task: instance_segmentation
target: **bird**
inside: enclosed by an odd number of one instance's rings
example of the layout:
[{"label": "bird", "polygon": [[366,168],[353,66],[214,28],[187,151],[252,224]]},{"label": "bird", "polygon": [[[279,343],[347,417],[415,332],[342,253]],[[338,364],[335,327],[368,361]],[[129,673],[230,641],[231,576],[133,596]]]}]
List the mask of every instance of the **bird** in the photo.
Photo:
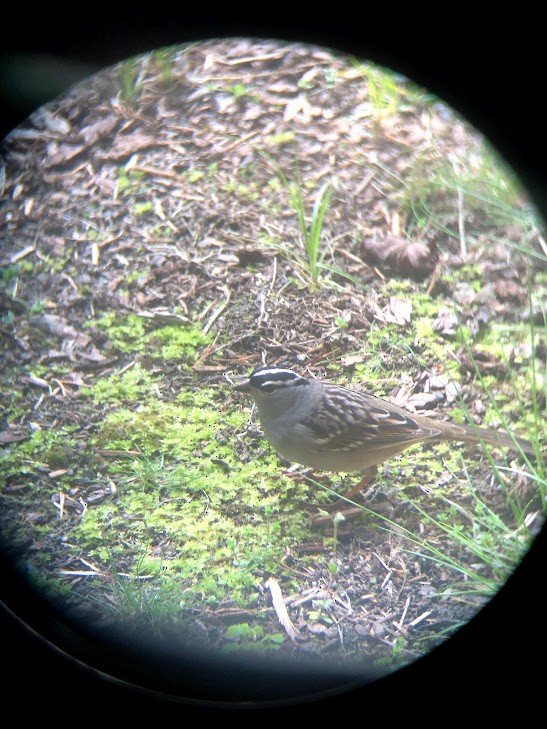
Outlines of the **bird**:
[{"label": "bird", "polygon": [[[234,390],[250,395],[255,403],[265,437],[278,454],[287,460],[322,471],[345,472],[365,472],[374,477],[378,466],[413,445],[425,441],[459,441],[467,443],[482,443],[503,448],[511,448],[532,453],[534,448],[527,440],[505,432],[442,421],[414,413],[362,390],[302,376],[289,368],[265,366],[257,369],[244,381],[235,385]],[[363,486],[364,478],[344,496],[349,499]]]}]

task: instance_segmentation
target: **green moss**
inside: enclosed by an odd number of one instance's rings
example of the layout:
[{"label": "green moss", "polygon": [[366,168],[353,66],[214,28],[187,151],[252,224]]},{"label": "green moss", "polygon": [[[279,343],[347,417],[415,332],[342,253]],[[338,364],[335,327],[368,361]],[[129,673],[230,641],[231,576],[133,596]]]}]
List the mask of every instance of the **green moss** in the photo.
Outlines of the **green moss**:
[{"label": "green moss", "polygon": [[201,170],[197,169],[190,169],[185,172],[185,173],[188,177],[189,181],[192,183],[196,182],[205,176],[205,172]]},{"label": "green moss", "polygon": [[[207,451],[214,449],[219,457],[223,457],[229,451],[228,447],[217,442],[215,437],[219,427],[219,413],[218,392],[207,387],[200,391],[186,390],[178,394],[176,402],[171,403],[163,402],[155,398],[135,409],[121,408],[107,415],[100,427],[95,440],[100,447],[109,448],[132,448],[136,442],[147,453],[161,451],[176,457],[189,454],[197,448]],[[237,412],[225,414],[225,426],[241,427],[245,419],[244,414]],[[147,375],[139,366],[137,372]]]},{"label": "green moss", "polygon": [[[264,578],[264,573],[276,570],[285,548],[278,536],[282,528],[270,516],[255,519],[253,503],[247,503],[246,496],[257,484],[257,468],[240,467],[235,463],[228,474],[210,461],[203,459],[201,463],[188,463],[166,466],[157,470],[155,488],[149,484],[144,490],[138,475],[138,464],[133,470],[134,476],[118,483],[118,496],[115,504],[103,504],[87,512],[74,527],[70,540],[92,557],[110,564],[112,569],[122,559],[127,560],[127,544],[138,543],[141,553],[133,568],[134,575],[161,576],[162,581],[185,585],[184,593],[188,602],[199,599],[216,605],[228,594],[238,604],[251,604],[257,600],[259,586]],[[270,501],[277,504],[271,510],[284,511],[279,495],[270,494]],[[152,556],[156,544],[163,545],[164,554]],[[241,520],[241,511],[247,512],[247,520]],[[291,518],[284,523],[289,529]]]},{"label": "green moss", "polygon": [[188,326],[165,326],[153,333],[150,338],[150,344],[154,346],[155,342],[160,344],[160,355],[163,360],[167,362],[183,362],[187,364],[193,363],[197,358],[200,349],[208,344],[212,341],[212,335],[203,333],[200,328],[190,325]]},{"label": "green moss", "polygon": [[0,482],[4,483],[11,477],[23,477],[29,474],[33,474],[42,469],[52,470],[64,466],[72,460],[72,454],[74,446],[74,441],[71,433],[75,428],[61,428],[54,430],[41,430],[34,432],[29,439],[0,450]]},{"label": "green moss", "polygon": [[89,387],[81,390],[83,396],[92,398],[97,403],[103,404],[110,403],[135,403],[153,394],[154,380],[152,376],[137,363],[129,369],[121,374],[115,373],[107,377],[101,378]]},{"label": "green moss", "polygon": [[266,136],[264,141],[266,145],[270,147],[281,146],[294,141],[296,136],[294,132],[290,131],[291,132],[284,132],[276,134],[273,134]]},{"label": "green moss", "polygon": [[20,271],[20,263],[6,266],[0,266],[0,288],[6,287],[11,281],[17,277]]},{"label": "green moss", "polygon": [[[124,316],[110,312],[105,314],[95,321],[90,323],[104,331],[116,349],[123,353],[142,352],[169,362],[177,362],[187,366],[191,365],[198,357],[200,349],[212,341],[212,335],[203,333],[200,328],[192,324],[176,326],[168,325],[153,329],[149,331],[147,325],[147,321],[142,317],[132,314]],[[140,275],[136,271],[131,281]]]},{"label": "green moss", "polygon": [[120,168],[118,175],[118,178],[116,186],[118,193],[125,193],[129,191],[131,187],[131,182],[125,171],[125,168]]},{"label": "green moss", "polygon": [[429,317],[432,322],[439,313],[440,305],[439,301],[424,293],[417,292],[412,295],[411,299],[413,310],[413,316],[425,317]]},{"label": "green moss", "polygon": [[[270,450],[259,462],[243,463],[235,458],[230,434],[242,430],[248,415],[234,408],[219,415],[223,395],[211,387],[198,390],[182,390],[174,402],[165,403],[156,398],[134,409],[124,407],[107,414],[94,439],[95,448],[137,450],[141,453],[108,463],[110,478],[117,486],[116,500],[90,509],[80,518],[71,531],[71,543],[115,573],[128,570],[119,564],[133,561],[132,574],[161,580],[162,590],[172,585],[184,586],[184,602],[204,601],[212,605],[222,602],[228,593],[235,604],[248,605],[256,602],[265,574],[276,571],[288,542],[302,540],[307,528],[307,518],[294,505],[295,494],[307,494],[307,486],[283,479],[277,458]],[[124,584],[119,595],[131,602],[136,595]],[[129,547],[138,544],[139,553]]]},{"label": "green moss", "polygon": [[131,314],[126,316],[122,316],[113,312],[108,312],[103,315],[97,320],[89,322],[89,326],[95,326],[104,331],[107,335],[115,348],[123,353],[138,351],[142,350],[147,340],[146,325],[145,320],[141,317]]},{"label": "green moss", "polygon": [[26,399],[21,391],[13,390],[10,393],[9,403],[8,401],[2,403],[3,407],[3,418],[9,423],[13,423],[20,420],[29,411],[26,403]]},{"label": "green moss", "polygon": [[154,206],[152,202],[146,202],[138,203],[138,202],[134,204],[134,211],[137,216],[143,215],[154,210]]},{"label": "green moss", "polygon": [[242,623],[229,626],[225,634],[230,643],[223,645],[222,649],[224,652],[247,651],[260,652],[277,648],[284,642],[285,638],[282,633],[267,634],[261,625],[249,625],[249,623]]},{"label": "green moss", "polygon": [[70,595],[71,587],[60,579],[48,576],[36,569],[32,569],[27,571],[26,577],[30,583],[39,593],[43,597],[55,600],[61,599]]},{"label": "green moss", "polygon": [[158,225],[151,229],[153,234],[154,235],[161,238],[168,238],[172,235],[173,231],[166,225]]}]

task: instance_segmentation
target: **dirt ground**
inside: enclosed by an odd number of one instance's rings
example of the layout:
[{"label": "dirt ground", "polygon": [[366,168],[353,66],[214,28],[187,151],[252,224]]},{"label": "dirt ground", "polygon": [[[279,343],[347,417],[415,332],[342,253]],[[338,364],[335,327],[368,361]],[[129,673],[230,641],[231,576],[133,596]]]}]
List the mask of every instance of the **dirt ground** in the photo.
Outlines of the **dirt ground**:
[{"label": "dirt ground", "polygon": [[[464,216],[457,197],[428,181],[428,170],[443,161],[460,175],[481,137],[422,91],[397,103],[384,87],[384,101],[374,101],[373,84],[351,61],[314,48],[233,40],[194,46],[168,57],[153,54],[135,64],[106,70],[40,110],[3,142],[5,181],[0,211],[2,229],[1,346],[1,445],[6,457],[36,435],[72,425],[79,446],[62,457],[5,477],[2,505],[3,539],[18,561],[67,581],[72,606],[89,615],[89,595],[98,583],[85,578],[86,565],[66,557],[70,522],[115,496],[108,477],[97,483],[97,472],[107,473],[110,454],[95,452],[88,443],[110,407],[79,398],[80,389],[135,363],[160,373],[159,398],[169,402],[181,388],[226,388],[227,381],[267,361],[340,381],[353,375],[375,355],[384,377],[375,393],[437,417],[449,417],[456,398],[442,364],[416,339],[411,349],[403,343],[415,313],[404,303],[417,294],[438,307],[433,329],[461,370],[460,393],[477,425],[483,424],[485,399],[476,373],[495,378],[504,399],[510,368],[529,367],[530,353],[516,346],[511,363],[479,345],[481,338],[495,323],[517,328],[530,319],[527,283],[544,271],[540,231],[529,230],[530,257],[518,250],[523,231],[510,219],[493,224],[478,204]],[[332,531],[317,529],[302,543],[287,549],[284,566],[299,587],[289,595],[277,575],[298,639],[284,642],[282,652],[340,659],[372,656],[387,662],[409,662],[446,638],[477,612],[486,597],[454,590],[454,575],[446,566],[407,552],[397,528],[380,531],[349,517],[337,534],[335,580],[329,570]],[[109,313],[141,315],[150,327],[193,321],[212,337],[189,371],[171,363],[158,366],[151,352],[126,353],[89,322]],[[298,224],[279,171],[300,186],[309,212],[322,183],[332,183],[333,193],[325,221],[323,282],[312,285],[300,242]],[[194,606],[195,630],[212,645],[223,645],[230,624],[252,624],[259,614],[267,634],[281,630],[266,586],[256,607]],[[367,506],[436,543],[432,525],[380,481],[363,499]],[[516,525],[486,457],[474,451],[470,471],[488,505],[511,529]],[[387,475],[422,504],[435,486],[424,468],[399,472],[388,464]],[[250,463],[264,447],[256,423],[232,440],[238,458]],[[531,532],[541,526],[537,496],[528,479],[514,474],[509,487],[529,506]],[[77,492],[51,488],[56,479],[77,466],[80,470]],[[447,505],[468,520],[469,496],[454,490]],[[222,396],[223,407],[249,410],[249,403],[231,392]],[[310,618],[307,607],[322,600],[330,619]],[[475,342],[470,352],[454,335],[461,323]],[[372,332],[388,327],[394,336],[366,347]],[[25,496],[44,485],[44,499],[30,502]],[[460,307],[462,323],[449,312],[454,298]],[[465,550],[456,543],[449,555],[458,560]],[[463,271],[474,270],[481,283],[466,280]],[[420,208],[411,193],[421,185]],[[526,199],[516,198],[515,209],[526,209]],[[437,482],[451,478],[442,468]],[[231,437],[219,423],[220,438]]]}]

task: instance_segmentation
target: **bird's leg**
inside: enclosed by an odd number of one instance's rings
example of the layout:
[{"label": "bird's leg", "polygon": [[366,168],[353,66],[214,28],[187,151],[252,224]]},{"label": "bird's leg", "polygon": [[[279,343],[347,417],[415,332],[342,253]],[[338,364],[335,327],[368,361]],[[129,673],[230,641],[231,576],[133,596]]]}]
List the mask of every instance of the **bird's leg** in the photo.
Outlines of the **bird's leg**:
[{"label": "bird's leg", "polygon": [[377,466],[373,466],[365,471],[360,481],[333,504],[326,506],[321,506],[321,511],[310,518],[312,525],[317,526],[328,524],[332,522],[332,518],[331,513],[335,510],[341,514],[346,520],[350,520],[360,516],[363,512],[362,508],[358,506],[353,507],[344,500],[350,499],[357,493],[363,489],[364,487],[373,483],[377,473]]},{"label": "bird's leg", "polygon": [[351,499],[354,495],[360,491],[365,487],[373,483],[376,477],[377,473],[377,466],[373,466],[365,470],[360,481],[353,487],[347,492],[343,496],[344,499]]},{"label": "bird's leg", "polygon": [[[305,506],[318,508],[322,511],[332,513],[330,512],[339,511],[343,514],[347,514],[345,510],[353,508],[348,504],[346,500],[350,499],[365,487],[373,482],[377,473],[377,466],[373,466],[366,470],[357,484],[333,502],[325,504],[321,503],[301,502]],[[315,517],[311,520],[315,523]]]},{"label": "bird's leg", "polygon": [[309,478],[317,479],[322,477],[318,477],[314,472],[313,468],[308,467],[304,467],[298,464],[294,464],[284,471],[284,475],[289,478],[293,479],[297,481],[305,482]]}]

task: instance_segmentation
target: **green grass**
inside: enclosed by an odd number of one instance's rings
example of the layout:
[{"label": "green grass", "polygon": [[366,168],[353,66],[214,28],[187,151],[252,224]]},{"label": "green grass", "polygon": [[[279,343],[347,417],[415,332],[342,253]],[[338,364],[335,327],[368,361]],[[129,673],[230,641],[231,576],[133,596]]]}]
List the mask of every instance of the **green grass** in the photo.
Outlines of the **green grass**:
[{"label": "green grass", "polygon": [[[482,375],[479,365],[475,362],[469,339],[464,339],[464,348],[474,368],[475,382],[488,409],[489,417],[487,423],[510,432],[515,430],[515,416],[519,418],[521,427],[516,430],[531,442],[535,450],[535,455],[526,454],[517,446],[515,450],[525,465],[520,469],[499,465],[486,447],[485,454],[491,469],[493,481],[505,498],[507,516],[503,517],[487,506],[464,463],[452,475],[457,482],[463,473],[462,490],[469,495],[471,508],[466,507],[466,518],[463,524],[432,516],[416,505],[424,517],[444,532],[454,544],[458,545],[480,565],[470,569],[464,563],[446,559],[446,555],[433,552],[427,544],[428,558],[448,562],[463,575],[467,584],[477,584],[493,593],[510,574],[525,553],[533,538],[530,524],[537,530],[539,521],[547,510],[547,478],[541,452],[542,440],[544,435],[546,382],[540,387],[536,371],[538,356],[536,349],[537,335],[533,317],[530,315],[529,326],[530,357],[528,370],[518,372],[507,360],[508,380],[503,388],[497,383],[495,392],[491,379]],[[524,502],[516,486],[520,478],[528,481]],[[459,407],[470,421],[466,403],[459,398]]]},{"label": "green grass", "polygon": [[[481,236],[484,245],[504,245],[509,251],[538,259],[544,257],[541,253],[532,249],[529,243],[531,235],[542,226],[535,211],[530,205],[523,205],[524,192],[516,177],[485,141],[476,149],[462,151],[459,157],[448,160],[432,146],[419,152],[408,177],[403,180],[390,170],[385,170],[400,188],[398,194],[404,215],[408,220],[406,234],[410,237],[419,236],[422,230],[436,229],[445,236],[458,242],[459,251],[464,259],[468,258],[469,250],[475,246],[477,238]],[[508,238],[506,232],[508,227],[521,231]]]},{"label": "green grass", "polygon": [[412,505],[436,531],[444,533],[452,544],[459,548],[453,553],[467,555],[466,560],[448,555],[445,550],[434,547],[430,538],[426,542],[413,535],[412,540],[420,549],[419,554],[459,573],[462,581],[460,586],[457,581],[448,589],[451,593],[457,586],[463,591],[471,592],[475,590],[487,595],[494,594],[509,577],[524,555],[531,543],[533,536],[530,526],[535,521],[534,528],[538,528],[537,511],[539,501],[521,503],[514,489],[517,477],[511,468],[503,468],[507,477],[502,477],[502,468],[494,466],[493,477],[505,495],[508,508],[512,513],[513,519],[498,513],[489,507],[477,488],[463,458],[458,472],[451,474],[460,491],[467,493],[465,507],[443,496],[441,500],[446,507],[434,513],[411,501]]},{"label": "green grass", "polygon": [[141,85],[138,79],[139,64],[135,58],[129,58],[121,63],[119,69],[119,74],[122,90],[122,98],[127,103],[134,103],[138,97],[140,91]]},{"label": "green grass", "polygon": [[321,251],[321,236],[325,217],[333,191],[331,183],[325,183],[317,192],[309,224],[305,212],[305,205],[301,187],[293,184],[290,191],[291,204],[297,215],[304,246],[309,274],[311,279],[312,286],[317,288],[319,282],[321,265],[324,255],[324,249]]},{"label": "green grass", "polygon": [[[311,215],[307,214],[302,184],[290,182],[281,168],[269,154],[259,149],[261,156],[272,166],[288,193],[290,205],[296,214],[299,230],[301,250],[269,241],[273,245],[291,260],[300,276],[312,290],[316,290],[324,280],[323,274],[328,270],[333,271],[334,269],[325,264],[324,260],[328,252],[328,247],[324,241],[324,223],[334,189],[331,182],[324,183],[316,193]],[[344,275],[342,271],[337,272]]]},{"label": "green grass", "polygon": [[261,625],[252,626],[247,623],[240,623],[229,626],[226,631],[225,635],[228,642],[222,646],[223,652],[231,653],[241,651],[261,652],[274,650],[280,647],[285,640],[285,636],[281,633],[274,633],[268,634]]},{"label": "green grass", "polygon": [[[450,491],[459,494],[451,499],[444,495],[444,489],[436,487],[427,497],[410,498],[404,488],[398,496],[420,515],[420,520],[428,536],[406,526],[408,516],[393,520],[369,508],[340,496],[324,484],[310,480],[314,486],[347,501],[350,506],[360,508],[367,522],[389,532],[394,532],[401,537],[403,551],[424,560],[434,563],[449,575],[444,590],[437,596],[444,597],[458,594],[478,595],[485,600],[494,595],[512,573],[526,553],[534,537],[534,532],[541,521],[539,498],[521,503],[513,492],[516,480],[521,473],[532,481],[536,481],[539,495],[545,491],[546,480],[535,473],[516,472],[513,468],[496,467],[496,479],[505,492],[508,508],[512,513],[513,519],[494,511],[482,496],[463,458],[458,469],[451,473]],[[418,451],[412,451],[415,459]],[[466,495],[462,506],[462,494]]]},{"label": "green grass", "polygon": [[151,53],[128,58],[121,62],[116,67],[121,90],[121,98],[126,104],[133,105],[137,103],[142,92],[146,85],[159,82],[165,93],[165,87],[172,87],[175,80],[174,69],[175,59],[177,52],[177,47],[169,46],[155,50]]},{"label": "green grass", "polygon": [[175,81],[174,72],[174,66],[177,50],[175,46],[170,46],[155,50],[151,54],[151,58],[152,66],[154,66],[158,69],[160,81],[162,85],[171,87]]},{"label": "green grass", "polygon": [[[446,568],[454,575],[454,590],[477,591],[491,596],[510,574],[526,552],[545,513],[547,500],[546,475],[541,450],[544,431],[547,384],[544,348],[547,318],[541,298],[541,275],[532,265],[545,267],[547,260],[540,247],[532,245],[540,223],[533,208],[522,204],[523,194],[514,176],[485,143],[481,152],[448,161],[430,149],[418,156],[408,179],[400,181],[403,191],[401,199],[409,214],[408,234],[417,234],[419,230],[435,228],[458,242],[458,249],[465,260],[475,247],[478,233],[482,236],[482,245],[500,245],[506,247],[508,259],[523,255],[529,263],[527,277],[523,284],[528,296],[528,321],[508,326],[495,321],[473,334],[457,303],[452,303],[459,322],[453,344],[436,337],[431,328],[432,312],[424,310],[414,324],[421,353],[413,352],[418,361],[424,359],[423,368],[436,359],[442,363],[444,372],[456,380],[460,379],[458,351],[464,351],[473,367],[472,378],[489,413],[484,424],[517,432],[530,440],[535,448],[534,456],[519,452],[523,467],[501,466],[485,450],[494,485],[506,501],[503,515],[489,507],[464,462],[448,466],[456,494],[467,494],[464,503],[453,498],[453,506],[436,513],[429,502],[410,500],[413,507],[439,536],[438,544],[407,531],[405,536],[412,544],[413,552]],[[479,349],[497,358],[506,366],[508,375],[505,381],[483,374],[473,355]],[[485,285],[480,267],[471,262],[445,278],[452,288],[463,279],[479,291]],[[452,414],[466,423],[470,420],[467,404],[459,398]],[[470,215],[475,220],[468,233],[466,220]],[[516,485],[520,482],[527,482],[527,489]],[[507,227],[513,230],[510,239],[506,234]]]},{"label": "green grass", "polygon": [[370,116],[375,123],[379,124],[385,119],[393,116],[403,110],[422,104],[430,104],[438,101],[435,97],[414,84],[401,75],[380,67],[368,64],[354,58],[350,60],[353,66],[361,75],[366,85],[368,94],[368,102],[357,113],[364,116]]}]

